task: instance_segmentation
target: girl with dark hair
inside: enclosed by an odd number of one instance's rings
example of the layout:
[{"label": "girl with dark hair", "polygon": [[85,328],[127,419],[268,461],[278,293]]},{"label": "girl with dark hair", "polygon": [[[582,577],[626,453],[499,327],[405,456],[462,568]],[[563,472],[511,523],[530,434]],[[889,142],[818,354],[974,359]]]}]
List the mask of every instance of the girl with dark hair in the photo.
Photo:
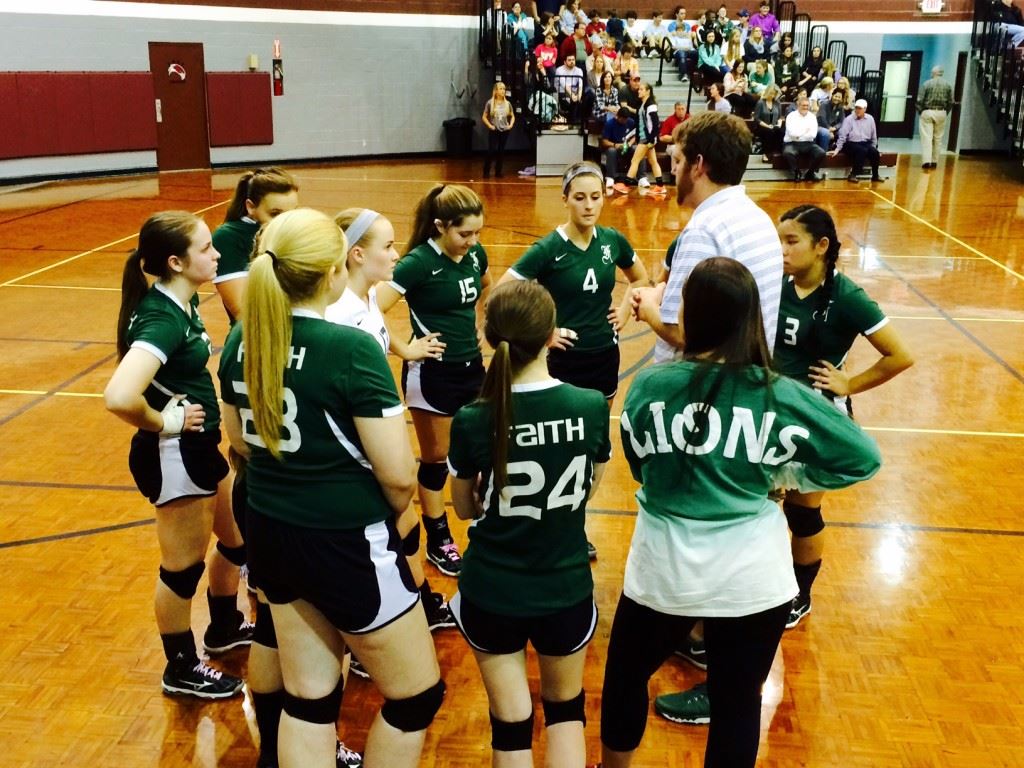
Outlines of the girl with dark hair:
[{"label": "girl with dark hair", "polygon": [[637,113],[637,140],[629,169],[625,178],[615,184],[613,189],[620,193],[628,193],[635,184],[645,188],[652,186],[645,176],[637,181],[640,165],[646,159],[650,165],[655,182],[650,192],[652,197],[663,198],[667,196],[665,184],[670,183],[662,176],[662,171],[657,155],[657,147],[660,125],[657,104],[653,90],[648,82],[642,81],[639,87],[640,107]]},{"label": "girl with dark hair", "polygon": [[463,185],[436,185],[417,203],[412,234],[390,281],[377,286],[377,301],[382,312],[387,313],[403,296],[408,306],[414,339],[426,338],[434,334],[445,345],[441,356],[403,362],[402,386],[419,442],[421,458],[417,479],[427,543],[426,556],[444,575],[456,576],[461,568],[461,556],[448,525],[443,495],[448,473],[446,465],[451,420],[458,409],[477,398],[484,376],[479,329],[491,280],[486,252],[478,242],[483,225],[483,204],[477,194]]},{"label": "girl with dark hair", "polygon": [[415,462],[394,380],[376,342],[364,332],[325,321],[325,308],[339,298],[346,284],[346,241],[332,219],[311,209],[295,209],[274,219],[260,234],[246,292],[244,320],[231,330],[221,357],[220,376],[226,429],[233,448],[247,457],[249,580],[269,605],[272,630],[257,617],[257,634],[268,630],[268,644],[278,647],[282,684],[277,756],[282,767],[334,768],[340,763],[335,732],[343,691],[343,660],[347,647],[356,652],[386,701],[367,734],[368,764],[411,767],[417,765],[427,729],[445,693],[429,633],[394,521],[411,501]]},{"label": "girl with dark hair", "polygon": [[[173,211],[155,214],[141,228],[138,245],[125,264],[117,332],[118,366],[104,392],[106,408],[138,430],[130,442],[129,465],[137,486],[156,508],[156,530],[160,548],[160,566],[155,599],[155,613],[167,662],[161,685],[166,694],[216,698],[230,697],[241,689],[243,680],[212,669],[199,659],[191,627],[191,602],[203,573],[211,531],[217,533],[218,547],[210,556],[210,595],[230,595],[227,622],[237,634],[243,618],[235,605],[239,570],[227,556],[234,557],[243,544],[228,507],[214,510],[213,499],[229,471],[220,451],[220,412],[212,378],[206,368],[213,347],[198,312],[197,289],[216,275],[218,256],[207,225],[193,214]],[[249,644],[251,628],[239,644]],[[146,274],[157,278],[150,288]],[[211,597],[211,616],[217,606]]]},{"label": "girl with dark hair", "polygon": [[531,642],[538,654],[547,739],[547,765],[581,768],[585,764],[583,672],[587,646],[595,630],[597,617],[584,526],[586,503],[595,490],[610,455],[608,411],[599,393],[561,382],[550,375],[546,360],[548,346],[554,341],[556,312],[552,297],[537,282],[519,281],[502,285],[493,292],[486,308],[485,335],[494,352],[479,400],[461,409],[454,418],[449,466],[453,475],[452,500],[460,519],[475,519],[452,607],[459,627],[473,650],[488,693],[494,766],[532,765],[533,704],[526,669],[526,644]]},{"label": "girl with dark hair", "polygon": [[231,324],[240,316],[250,259],[257,232],[278,214],[298,206],[298,185],[290,173],[276,167],[258,169],[243,174],[237,183],[234,194],[226,213],[224,223],[213,232],[213,245],[221,254],[214,285],[220,295]]},{"label": "girl with dark hair", "polygon": [[732,107],[734,113],[745,119],[750,118],[758,101],[757,97],[748,92],[749,83],[746,71],[746,63],[741,57],[733,64],[730,72],[726,74],[723,83],[725,97]]},{"label": "girl with dark hair", "polygon": [[821,46],[814,46],[805,60],[798,84],[798,88],[805,88],[810,92],[820,80],[822,67],[824,60],[823,52]]},{"label": "girl with dark hair", "polygon": [[[783,213],[778,229],[783,248],[784,277],[774,360],[780,373],[817,390],[844,412],[852,412],[848,396],[880,385],[913,365],[912,357],[878,305],[848,277],[835,271],[840,245],[832,217],[821,208],[804,204]],[[786,627],[794,627],[811,609],[811,588],[821,566],[825,526],[821,513],[822,491],[788,490],[783,507],[792,532],[792,553],[799,594],[794,599]],[[853,343],[862,334],[882,356],[860,373],[849,373],[844,364]]]},{"label": "girl with dark hair", "polygon": [[722,71],[723,59],[721,47],[715,30],[711,28],[706,31],[703,42],[698,47],[698,64],[697,69],[702,77],[702,84],[705,89],[711,82],[721,82],[724,75]]},{"label": "girl with dark hair", "polygon": [[[739,261],[716,256],[697,263],[684,285],[681,323],[687,343],[683,359],[642,370],[628,392],[620,422],[624,453],[640,488],[637,493],[639,512],[625,570],[624,585],[612,626],[602,697],[601,728],[604,768],[627,767],[642,739],[648,711],[648,681],[699,619],[704,620],[711,719],[704,765],[708,768],[747,768],[755,765],[760,727],[761,694],[797,588],[790,565],[788,532],[781,508],[767,497],[781,475],[790,477],[805,488],[840,488],[871,477],[881,465],[876,445],[856,425],[807,388],[772,373],[754,277]],[[681,720],[671,711],[672,697],[660,697],[657,712]]]}]

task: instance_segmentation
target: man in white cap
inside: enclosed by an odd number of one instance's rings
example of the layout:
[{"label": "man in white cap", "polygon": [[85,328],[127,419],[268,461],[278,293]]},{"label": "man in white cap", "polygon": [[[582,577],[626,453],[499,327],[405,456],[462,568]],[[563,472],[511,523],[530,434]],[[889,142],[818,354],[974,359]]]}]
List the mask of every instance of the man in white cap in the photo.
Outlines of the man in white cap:
[{"label": "man in white cap", "polygon": [[870,165],[872,170],[871,181],[882,181],[879,172],[879,163],[880,157],[877,145],[878,141],[876,125],[873,117],[867,113],[867,100],[857,99],[854,104],[854,111],[845,118],[839,130],[835,149],[829,152],[830,157],[842,152],[850,157],[852,168],[848,181],[856,182],[863,169],[866,159]]},{"label": "man in white cap", "polygon": [[944,134],[947,115],[953,104],[952,86],[943,79],[944,69],[940,66],[934,66],[931,71],[931,78],[924,85],[915,107],[919,113],[919,129],[922,145],[922,168],[936,168],[935,158],[941,153],[942,141]]}]

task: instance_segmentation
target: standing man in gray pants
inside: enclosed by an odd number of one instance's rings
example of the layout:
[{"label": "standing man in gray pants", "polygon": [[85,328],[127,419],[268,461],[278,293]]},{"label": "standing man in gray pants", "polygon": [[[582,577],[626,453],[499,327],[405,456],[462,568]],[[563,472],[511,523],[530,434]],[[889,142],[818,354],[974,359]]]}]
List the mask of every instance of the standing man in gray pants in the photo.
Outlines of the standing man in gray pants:
[{"label": "standing man in gray pants", "polygon": [[922,146],[922,169],[937,168],[935,160],[941,152],[947,116],[953,104],[953,94],[952,87],[943,77],[944,71],[941,66],[934,66],[931,71],[931,79],[925,82],[916,106],[919,116],[919,129]]}]

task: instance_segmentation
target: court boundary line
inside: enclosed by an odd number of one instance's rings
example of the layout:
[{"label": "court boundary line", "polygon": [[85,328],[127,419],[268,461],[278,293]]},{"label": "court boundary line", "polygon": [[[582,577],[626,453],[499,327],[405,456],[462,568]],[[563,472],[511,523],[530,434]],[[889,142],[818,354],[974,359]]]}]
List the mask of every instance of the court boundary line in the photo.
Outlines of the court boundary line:
[{"label": "court boundary line", "polygon": [[965,249],[1005,271],[1019,281],[1024,282],[1024,276],[1014,270],[1008,266],[977,249],[928,221],[920,217],[874,190],[867,190],[874,196],[913,219],[945,237]]}]

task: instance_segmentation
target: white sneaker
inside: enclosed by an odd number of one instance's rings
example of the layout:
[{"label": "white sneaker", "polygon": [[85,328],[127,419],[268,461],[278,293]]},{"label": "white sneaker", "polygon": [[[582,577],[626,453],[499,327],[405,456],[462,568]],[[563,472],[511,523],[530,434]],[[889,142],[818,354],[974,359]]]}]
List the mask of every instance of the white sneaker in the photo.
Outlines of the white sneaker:
[{"label": "white sneaker", "polygon": [[638,181],[638,186],[642,188],[647,188],[651,186],[650,181],[645,177],[641,177]]},{"label": "white sneaker", "polygon": [[614,179],[610,177],[606,178],[605,183],[606,189],[611,189],[614,185]]}]

